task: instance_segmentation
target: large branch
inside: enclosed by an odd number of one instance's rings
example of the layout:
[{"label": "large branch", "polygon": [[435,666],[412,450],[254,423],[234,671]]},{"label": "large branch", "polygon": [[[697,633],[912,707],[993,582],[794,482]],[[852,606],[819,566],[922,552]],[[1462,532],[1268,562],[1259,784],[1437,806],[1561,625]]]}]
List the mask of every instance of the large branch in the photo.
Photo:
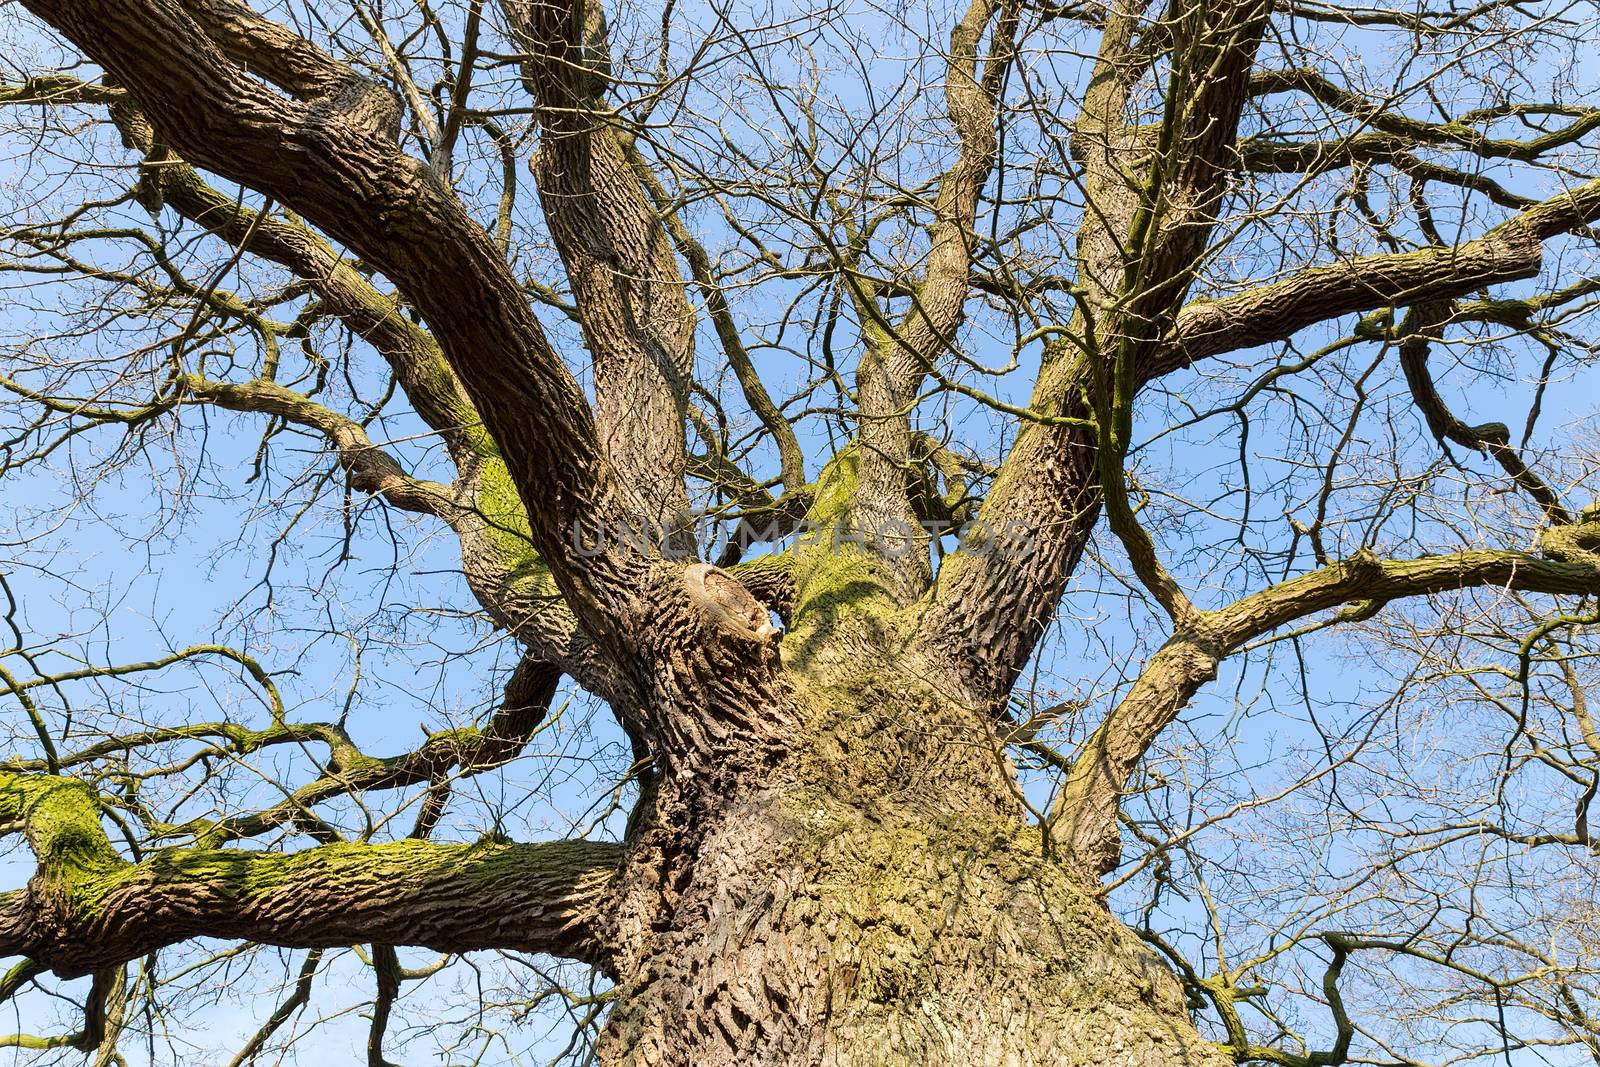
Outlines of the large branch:
[{"label": "large branch", "polygon": [[[1237,161],[1233,146],[1248,91],[1250,68],[1265,29],[1268,6],[1257,0],[1213,4],[1172,0],[1162,24],[1144,22],[1142,1],[1118,7],[1102,32],[1100,57],[1086,91],[1072,147],[1084,170],[1086,207],[1077,243],[1078,281],[1084,299],[1066,332],[1072,340],[1047,345],[1029,407],[1044,419],[1023,425],[977,516],[992,536],[980,551],[962,551],[947,559],[928,602],[919,648],[950,687],[977,703],[999,706],[1050,621],[1099,514],[1097,413],[1087,397],[1116,362],[1142,366],[1189,287]],[[1155,128],[1130,124],[1133,88],[1163,51],[1170,56],[1164,118]]]},{"label": "large branch", "polygon": [[[946,609],[923,643],[942,659],[975,664],[966,687],[975,699],[998,700],[1042,631],[1098,515],[1101,493],[1095,475],[1095,434],[1063,421],[1025,426],[981,509],[980,518],[1003,539],[1014,528],[1028,531],[999,552],[959,553],[947,561],[935,596]],[[1192,302],[1176,315],[1166,336],[1140,348],[1134,376],[1143,383],[1203,358],[1288,337],[1317,322],[1396,304],[1453,299],[1492,284],[1532,277],[1540,271],[1543,241],[1600,219],[1600,179],[1528,207],[1482,237],[1460,246],[1354,258],[1344,263],[1312,268],[1226,299]],[[1071,352],[1063,343],[1056,358],[1047,354],[1031,404],[1033,411],[1070,420],[1095,417],[1082,395],[1095,374],[1091,356]]]},{"label": "large branch", "polygon": [[1600,183],[1600,178],[1538,203],[1480,237],[1458,246],[1356,257],[1341,263],[1305,269],[1284,279],[1219,300],[1199,300],[1186,306],[1176,319],[1168,342],[1141,367],[1141,377],[1147,381],[1200,359],[1287,338],[1312,324],[1376,308],[1450,300],[1490,285],[1537,276],[1542,262],[1542,241],[1600,219]]},{"label": "large branch", "polygon": [[1390,602],[1410,597],[1482,588],[1561,595],[1600,595],[1600,522],[1592,518],[1586,524],[1554,527],[1545,532],[1543,557],[1516,551],[1480,550],[1402,560],[1382,560],[1368,552],[1270,587],[1209,613],[1176,632],[1146,664],[1128,692],[1093,735],[1072,768],[1052,810],[1052,837],[1082,868],[1098,876],[1114,867],[1118,857],[1116,812],[1120,795],[1141,758],[1205,683],[1214,678],[1221,660],[1247,643],[1307,617],[1348,604],[1347,618],[1366,618]]},{"label": "large branch", "polygon": [[[958,140],[955,162],[940,176],[929,229],[930,245],[921,281],[912,287],[912,306],[898,323],[891,323],[881,314],[877,293],[859,292],[855,302],[868,320],[862,323],[865,345],[857,370],[860,451],[853,520],[862,532],[876,534],[892,530],[917,531],[918,516],[907,491],[913,451],[910,416],[922,380],[952,346],[970,294],[978,203],[995,165],[998,148],[997,123],[1006,77],[1014,58],[1017,11],[1016,3],[972,0],[950,34],[949,58],[943,87],[947,114]],[[877,565],[888,578],[887,593],[904,604],[923,594],[932,577],[923,540],[913,536],[910,548],[891,540]],[[980,40],[989,32],[988,55],[980,62]]]},{"label": "large branch", "polygon": [[1544,556],[1506,550],[1479,550],[1401,560],[1381,560],[1370,554],[1325,567],[1253,594],[1209,615],[1208,625],[1219,651],[1225,655],[1252,640],[1312,614],[1359,601],[1366,613],[1397,599],[1474,588],[1497,588],[1545,594],[1593,595],[1600,591],[1600,556],[1591,555],[1600,535],[1600,522],[1591,521],[1582,525],[1554,527],[1544,533]]},{"label": "large branch", "polygon": [[[252,78],[225,54],[225,45],[239,48],[223,27],[210,26],[216,40],[175,0],[31,0],[28,6],[87,52],[133,94],[165,140],[185,158],[292,206],[387,274],[422,313],[501,450],[530,519],[532,540],[574,607],[599,634],[620,633],[617,617],[632,595],[626,565],[616,559],[579,559],[570,531],[614,507],[608,472],[582,392],[549,344],[499,252],[453,194],[420,163],[401,152],[390,137],[398,106],[379,85],[345,80],[330,94],[305,103],[285,98]],[[258,27],[247,33],[250,46],[282,59],[286,48]],[[266,69],[259,54],[251,66]]]},{"label": "large branch", "polygon": [[287,28],[271,21],[237,0],[181,0],[180,6],[188,10],[206,29],[208,36],[236,63],[300,99],[313,99],[331,94],[352,75],[351,69]]},{"label": "large branch", "polygon": [[[398,101],[379,83],[347,78],[332,92],[303,103],[266,88],[228,57],[243,47],[220,29],[214,39],[177,0],[30,0],[28,7],[78,44],[132,94],[164,141],[186,159],[291,206],[389,277],[422,315],[493,439],[511,484],[497,490],[520,498],[530,540],[580,626],[622,678],[613,707],[633,734],[643,733],[666,763],[704,768],[707,782],[745,762],[769,760],[787,720],[770,629],[760,605],[734,580],[673,564],[617,530],[672,506],[673,493],[653,499],[639,482],[618,485],[582,391],[549,343],[501,253],[441,178],[397,147]],[[634,322],[657,313],[689,330],[659,297],[683,282],[661,286],[649,270],[610,313]],[[249,48],[273,52],[281,40],[245,18]],[[706,594],[714,584],[753,624],[728,626],[729,612]],[[664,375],[676,356],[658,335],[650,370]],[[671,251],[647,204],[651,247]],[[639,203],[644,197],[626,161],[615,161]],[[545,596],[537,587],[520,590],[532,604]],[[267,69],[256,53],[252,69]]]},{"label": "large branch", "polygon": [[501,252],[439,176],[398,149],[399,103],[381,84],[346,80],[331,94],[303,103],[276,93],[243,71],[176,0],[28,0],[28,7],[81,47],[132,94],[162,136],[182,157],[289,205],[394,281],[409,304],[422,314],[497,446],[529,522],[529,538],[586,635],[624,678],[629,699],[612,705],[632,733],[647,736],[655,753],[685,780],[716,788],[750,764],[769,765],[791,715],[764,609],[731,577],[666,561],[648,546],[615,535],[624,524],[637,524],[637,491],[617,484],[581,388],[551,347]]},{"label": "large branch", "polygon": [[[457,468],[457,482],[448,488],[404,478],[388,456],[371,449],[361,428],[267,381],[240,385],[219,383],[193,394],[237,410],[267,411],[319,428],[340,448],[340,461],[357,476],[357,487],[382,493],[392,505],[434,513],[450,523],[460,539],[464,570],[475,596],[496,621],[549,662],[560,664],[587,688],[610,701],[625,695],[619,678],[594,654],[533,546],[527,512],[510,483],[505,459],[433,335],[410,320],[396,301],[382,293],[324,239],[303,225],[248,208],[209,185],[197,171],[162,148],[144,114],[118,90],[111,100],[113,117],[127,142],[141,151],[163,155],[143,179],[161,203],[245,252],[277,264],[308,283],[325,307],[384,357],[414,410],[442,439]],[[71,87],[58,79],[49,86],[52,93],[67,93]]]},{"label": "large branch", "polygon": [[534,99],[543,137],[530,164],[553,240],[565,266],[584,336],[594,361],[595,413],[604,450],[638,518],[666,528],[681,524],[688,502],[684,480],[687,458],[685,429],[695,318],[665,230],[625,152],[616,118],[605,103],[610,48],[599,3],[507,0],[502,5],[527,51],[523,79]]},{"label": "large branch", "polygon": [[363,942],[422,946],[449,952],[496,948],[543,952],[604,964],[596,913],[621,855],[621,846],[595,842],[447,845],[420,842],[328,845],[288,854],[228,850],[169,850],[132,865],[119,856],[100,827],[99,802],[89,786],[70,778],[0,773],[0,821],[22,824],[40,866],[27,887],[0,897],[0,954],[26,956],[67,977],[89,973],[194,937],[220,937],[293,947],[331,947]]}]

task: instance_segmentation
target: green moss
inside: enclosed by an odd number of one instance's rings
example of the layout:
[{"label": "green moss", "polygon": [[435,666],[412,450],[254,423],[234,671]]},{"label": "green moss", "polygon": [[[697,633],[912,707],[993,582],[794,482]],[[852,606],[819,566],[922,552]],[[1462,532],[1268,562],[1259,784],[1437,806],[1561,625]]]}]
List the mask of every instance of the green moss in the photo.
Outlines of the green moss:
[{"label": "green moss", "polygon": [[0,773],[0,820],[23,822],[29,843],[40,864],[52,876],[71,881],[105,872],[124,863],[108,840],[101,825],[99,799],[91,787],[77,780],[43,775]]},{"label": "green moss", "polygon": [[898,624],[899,608],[890,594],[890,580],[877,556],[850,539],[850,522],[859,486],[858,448],[853,445],[836,454],[819,476],[813,501],[806,517],[808,532],[794,550],[796,598],[791,624],[791,636],[785,647],[786,661],[801,667],[824,635],[834,638],[849,628],[863,629],[858,646],[884,649],[890,647]]},{"label": "green moss", "polygon": [[859,447],[853,444],[839,451],[829,462],[818,477],[812,503],[807,515],[808,520],[819,525],[843,519],[853,503],[859,484]]},{"label": "green moss", "polygon": [[497,457],[484,459],[478,474],[475,507],[485,525],[485,536],[503,565],[506,586],[529,582],[529,593],[536,596],[553,595],[555,588],[549,569],[533,547],[527,511],[504,462]]}]

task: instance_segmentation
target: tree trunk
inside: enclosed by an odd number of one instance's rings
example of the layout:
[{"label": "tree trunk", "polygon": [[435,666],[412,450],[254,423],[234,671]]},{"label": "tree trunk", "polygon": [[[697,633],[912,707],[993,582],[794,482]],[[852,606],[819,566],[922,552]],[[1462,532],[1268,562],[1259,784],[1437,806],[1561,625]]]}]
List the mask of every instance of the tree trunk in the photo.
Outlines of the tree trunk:
[{"label": "tree trunk", "polygon": [[[619,998],[601,1047],[607,1065],[918,1065],[1188,1065],[1232,1062],[1191,1027],[1177,980],[1108,910],[1093,889],[1041,850],[1041,833],[1023,819],[1014,784],[985,721],[903,694],[843,702],[832,692],[833,706],[809,722],[810,741],[773,781],[727,802],[693,841],[652,828],[639,834],[624,876],[611,934]],[[658,813],[689,803],[694,783],[684,783],[675,800],[658,800]]]}]

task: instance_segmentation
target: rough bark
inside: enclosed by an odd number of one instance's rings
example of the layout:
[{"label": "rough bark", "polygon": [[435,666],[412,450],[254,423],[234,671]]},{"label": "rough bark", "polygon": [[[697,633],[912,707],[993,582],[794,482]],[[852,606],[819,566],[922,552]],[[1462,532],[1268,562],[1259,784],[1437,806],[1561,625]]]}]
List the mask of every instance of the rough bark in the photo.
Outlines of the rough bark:
[{"label": "rough bark", "polygon": [[48,775],[0,775],[0,820],[22,824],[40,866],[26,888],[0,896],[0,954],[25,955],[67,977],[91,973],[195,936],[212,936],[299,947],[331,947],[360,941],[425,945],[444,951],[517,946],[602,961],[602,945],[593,936],[596,912],[621,851],[614,845],[588,843],[436,845],[418,841],[326,845],[287,855],[232,849],[177,849],[130,864],[113,848],[101,827],[99,802],[90,788],[75,780]]},{"label": "rough bark", "polygon": [[537,104],[543,137],[531,164],[553,239],[565,266],[594,366],[596,400],[594,413],[606,456],[628,495],[628,514],[640,531],[674,533],[688,504],[684,485],[686,413],[695,319],[665,231],[625,155],[618,128],[602,103],[610,54],[602,10],[598,5],[536,2],[503,5],[529,50],[524,79]]},{"label": "rough bark", "polygon": [[[606,29],[595,5],[531,0],[507,4],[543,138],[532,167],[597,374],[594,410],[539,326],[504,258],[437,173],[397,149],[398,98],[233,0],[27,0],[126,88],[103,89],[130,147],[184,158],[285,202],[386,273],[429,324],[418,328],[310,229],[239,209],[174,157],[145,193],[297,276],[386,359],[419,416],[443,436],[459,476],[451,486],[413,479],[355,423],[264,377],[244,384],[181,377],[182,401],[269,414],[326,437],[354,487],[451,524],[478,600],[532,651],[500,712],[483,729],[440,733],[402,757],[364,758],[336,728],[275,724],[240,745],[312,740],[330,746],[329,772],[253,822],[189,828],[206,847],[292,821],[334,794],[424,784],[505,764],[527,743],[563,671],[608,699],[642,754],[641,798],[625,843],[331,844],[286,854],[192,846],[130,862],[104,836],[96,794],[66,778],[46,736],[47,764],[0,776],[0,821],[26,831],[39,868],[28,887],[0,898],[0,945],[69,976],[105,968],[186,937],[211,936],[317,948],[353,941],[551,952],[600,965],[619,985],[600,1059],[611,1065],[1220,1064],[1227,1058],[1192,1027],[1177,982],[1105,908],[1096,879],[1117,862],[1117,804],[1142,758],[1230,650],[1312,613],[1470,587],[1594,594],[1600,535],[1590,521],[1546,533],[1543,558],[1505,550],[1328,565],[1211,612],[1197,612],[1168,580],[1127,505],[1121,470],[1133,390],[1192,361],[1286,336],[1311,323],[1400,301],[1441,302],[1538,271],[1542,240],[1600,216],[1600,183],[1577,187],[1460,246],[1309,268],[1218,301],[1184,303],[1239,159],[1235,143],[1268,6],[1176,0],[1156,26],[1136,2],[1110,12],[1074,147],[1091,204],[1076,245],[1083,306],[1047,352],[1022,431],[978,512],[999,550],[957,553],[933,580],[926,558],[823,544],[728,572],[601,540],[584,555],[572,535],[622,521],[671,525],[686,504],[684,431],[694,320],[673,242],[701,288],[713,288],[706,254],[666,208],[607,105]],[[821,526],[913,524],[911,403],[955,342],[972,286],[976,219],[999,147],[995,131],[1020,8],[973,0],[952,34],[945,93],[957,147],[932,204],[929,252],[911,311],[891,324],[869,287],[854,292],[866,337],[858,370],[859,432],[807,488],[794,436],[780,437],[786,496]],[[1173,629],[1070,771],[1047,834],[1027,825],[995,715],[1048,623],[1103,507]],[[1169,112],[1157,128],[1128,123],[1130,87],[1170,52]],[[725,301],[707,303],[760,419],[781,420],[744,354]],[[780,646],[767,609],[791,623]]]},{"label": "rough bark", "polygon": [[766,787],[720,809],[694,835],[645,835],[630,854],[610,935],[621,996],[606,1032],[601,1061],[617,1065],[1019,1065],[1104,1064],[1171,1067],[1229,1062],[1220,1049],[1201,1040],[1188,1020],[1176,979],[1108,910],[1089,882],[1045,852],[1040,834],[1026,826],[988,715],[948,703],[914,679],[890,670],[843,684],[800,685],[806,754],[783,766]]}]

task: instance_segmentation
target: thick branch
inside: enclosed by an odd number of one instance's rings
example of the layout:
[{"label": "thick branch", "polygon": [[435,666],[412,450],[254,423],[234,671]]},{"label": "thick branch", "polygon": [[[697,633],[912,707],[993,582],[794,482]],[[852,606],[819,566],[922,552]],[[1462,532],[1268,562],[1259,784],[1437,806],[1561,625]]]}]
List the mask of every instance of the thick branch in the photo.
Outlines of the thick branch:
[{"label": "thick branch", "polygon": [[1101,875],[1115,866],[1118,856],[1116,813],[1119,795],[1144,754],[1204,683],[1214,678],[1221,659],[1248,642],[1307,616],[1348,604],[1350,618],[1366,618],[1389,602],[1409,597],[1476,588],[1497,588],[1547,594],[1600,595],[1600,521],[1582,525],[1555,527],[1545,534],[1545,557],[1514,551],[1485,550],[1385,561],[1367,553],[1278,584],[1203,616],[1192,626],[1175,634],[1148,662],[1125,697],[1100,726],[1073,767],[1052,811],[1052,837],[1084,870]]},{"label": "thick branch", "polygon": [[[452,488],[395,479],[398,470],[386,456],[369,454],[362,435],[340,454],[347,467],[358,458],[367,490],[383,492],[397,506],[431,512],[450,522],[461,540],[464,570],[478,600],[495,619],[546,660],[559,663],[592,691],[611,700],[622,693],[615,677],[593,654],[533,546],[527,514],[510,480],[505,460],[436,340],[319,235],[301,224],[253,211],[212,187],[192,168],[163,149],[144,114],[119,90],[113,100],[112,115],[129,146],[162,158],[143,178],[158,201],[247,253],[276,263],[307,282],[328,310],[369,343],[386,360],[416,413],[442,437],[460,475]],[[317,417],[308,423],[327,432],[334,423],[356,433],[360,428],[266,381],[242,386],[210,383],[221,406],[272,412],[293,419],[292,411],[310,411]]]},{"label": "thick branch", "polygon": [[605,954],[596,937],[596,910],[620,858],[621,846],[592,842],[444,845],[419,842],[329,845],[289,854],[225,850],[170,850],[133,865],[121,860],[100,827],[97,799],[88,786],[69,778],[0,774],[0,818],[22,822],[40,867],[28,887],[0,897],[0,954],[24,955],[67,977],[85,974],[193,937],[235,938],[292,947],[333,947],[358,942],[416,945],[452,952],[494,948],[542,951],[603,964]]},{"label": "thick branch", "polygon": [[[684,567],[663,560],[650,546],[615,534],[644,515],[675,515],[682,492],[682,413],[662,419],[656,391],[615,393],[610,403],[647,405],[651,425],[668,433],[626,460],[636,476],[619,485],[606,456],[617,456],[616,441],[603,442],[579,385],[553,350],[498,248],[439,177],[397,148],[398,104],[380,85],[352,81],[308,106],[278,95],[237,67],[176,0],[29,0],[28,7],[80,46],[134,96],[162,137],[181,157],[286,203],[389,277],[427,322],[496,445],[528,523],[528,537],[581,628],[622,676],[629,700],[612,704],[632,732],[648,735],[662,761],[677,761],[687,777],[710,783],[719,773],[734,778],[745,761],[767,761],[779,744],[788,712],[769,643],[728,634],[694,601]],[[650,323],[649,374],[670,375],[688,346],[675,347],[655,327],[691,332],[681,280],[664,278],[650,265],[664,260],[640,252],[620,280],[605,254],[594,260],[596,286],[627,283],[609,321],[630,338],[637,323]],[[670,262],[671,249],[645,203],[646,231],[629,235]],[[644,201],[637,182],[619,152],[605,164],[630,183],[635,201]],[[610,142],[562,129],[567,146]],[[651,476],[642,457],[658,457],[668,470]],[[592,237],[595,220],[574,220],[569,206],[566,218]],[[594,187],[585,173],[575,175],[574,192]],[[639,424],[619,413],[604,429]],[[545,595],[538,587],[523,590],[532,601]]]},{"label": "thick branch", "polygon": [[[964,551],[947,560],[925,616],[930,621],[920,643],[954,688],[978,702],[998,707],[1046,627],[1087,542],[1101,504],[1091,388],[1118,364],[1133,368],[1134,382],[1187,291],[1237,160],[1233,145],[1248,90],[1249,71],[1266,25],[1268,5],[1255,0],[1213,4],[1174,0],[1164,26],[1140,27],[1143,2],[1119,7],[1102,34],[1100,59],[1087,89],[1072,148],[1084,167],[1084,192],[1089,204],[1077,238],[1078,280],[1084,295],[1064,341],[1046,347],[1029,409],[1063,421],[1025,424],[977,516],[993,535],[982,552]],[[1158,129],[1131,126],[1128,119],[1132,86],[1163,50],[1170,55],[1165,113]]]},{"label": "thick branch", "polygon": [[[892,537],[883,546],[882,572],[891,577],[889,596],[905,604],[922,594],[932,578],[907,486],[913,464],[910,416],[921,381],[952,343],[970,295],[977,206],[995,164],[998,145],[996,126],[1006,77],[1015,55],[1016,4],[972,0],[950,34],[949,60],[943,88],[948,117],[960,145],[953,165],[940,176],[930,224],[930,245],[922,280],[912,289],[912,306],[898,324],[890,324],[879,311],[875,295],[861,292],[856,302],[870,320],[863,323],[866,345],[857,370],[860,454],[854,521],[868,535],[903,530],[914,542],[909,548]],[[979,42],[994,22],[988,55],[980,65]]]},{"label": "thick branch", "polygon": [[571,285],[585,339],[594,360],[596,417],[603,446],[637,518],[668,528],[678,525],[688,503],[683,479],[687,462],[685,423],[695,318],[666,233],[624,151],[622,137],[603,99],[609,67],[609,45],[599,4],[510,0],[502,5],[528,51],[523,80],[533,97],[544,137],[529,166],[536,178],[542,206]]},{"label": "thick branch", "polygon": [[1193,302],[1181,311],[1166,344],[1143,366],[1141,376],[1146,382],[1199,359],[1286,338],[1315,323],[1380,307],[1448,300],[1490,285],[1536,276],[1542,261],[1542,240],[1600,219],[1600,179],[1534,205],[1480,238],[1459,246],[1357,257],[1342,263],[1307,269],[1281,280],[1224,299]]},{"label": "thick branch", "polygon": [[354,77],[356,72],[290,30],[265,18],[238,0],[182,0],[182,5],[206,30],[207,34],[231,60],[300,99],[311,99],[331,94],[344,82]]},{"label": "thick branch", "polygon": [[1362,602],[1364,615],[1395,599],[1473,588],[1498,587],[1511,590],[1549,594],[1592,595],[1600,592],[1600,565],[1583,554],[1600,535],[1600,524],[1592,522],[1546,530],[1543,557],[1510,550],[1480,550],[1402,560],[1380,560],[1369,553],[1275,585],[1208,615],[1208,627],[1223,654],[1298,619],[1348,603]]},{"label": "thick branch", "polygon": [[[423,314],[503,452],[530,519],[532,541],[556,573],[569,602],[601,633],[618,632],[614,620],[633,587],[602,559],[580,560],[572,548],[571,529],[612,509],[608,474],[582,392],[546,339],[499,252],[447,188],[385,138],[392,116],[369,103],[371,93],[342,90],[309,106],[282,98],[243,73],[175,0],[98,0],[90,3],[35,0],[28,7],[78,44],[133,93],[167,142],[186,158],[291,205],[388,274]],[[286,49],[257,35],[250,41],[281,57]]]}]

